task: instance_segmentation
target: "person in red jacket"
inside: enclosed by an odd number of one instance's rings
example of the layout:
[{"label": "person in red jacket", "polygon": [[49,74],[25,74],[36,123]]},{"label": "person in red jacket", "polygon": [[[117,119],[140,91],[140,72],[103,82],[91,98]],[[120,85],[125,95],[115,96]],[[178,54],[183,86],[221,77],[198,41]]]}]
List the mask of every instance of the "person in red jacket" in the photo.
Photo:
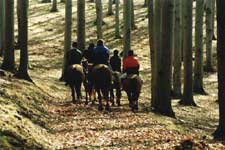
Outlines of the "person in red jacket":
[{"label": "person in red jacket", "polygon": [[132,74],[136,74],[139,75],[139,72],[140,64],[138,60],[134,55],[134,54],[133,50],[129,50],[128,53],[128,57],[126,57],[123,61],[123,72],[127,74],[128,75]]}]

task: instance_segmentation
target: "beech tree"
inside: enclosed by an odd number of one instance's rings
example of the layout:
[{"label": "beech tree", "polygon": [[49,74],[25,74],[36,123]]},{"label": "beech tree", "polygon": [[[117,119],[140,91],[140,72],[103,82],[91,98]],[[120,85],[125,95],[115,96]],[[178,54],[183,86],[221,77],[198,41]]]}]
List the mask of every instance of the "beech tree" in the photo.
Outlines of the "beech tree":
[{"label": "beech tree", "polygon": [[131,1],[133,0],[125,0],[123,1],[124,5],[124,18],[123,16],[124,20],[124,27],[123,42],[123,57],[127,57],[128,52],[131,48]]},{"label": "beech tree", "polygon": [[112,8],[113,4],[113,0],[108,0],[108,13],[106,14],[110,15],[113,15],[113,9]]},{"label": "beech tree", "polygon": [[225,1],[223,0],[217,0],[217,61],[218,79],[218,92],[219,110],[219,124],[215,132],[214,133],[214,137],[217,141],[218,140],[224,141],[225,139],[225,68],[225,44],[225,10],[224,12]]},{"label": "beech tree", "polygon": [[16,74],[17,77],[30,81],[32,81],[28,74],[28,0],[19,0],[19,6],[18,6],[20,14],[19,17],[20,22],[19,25],[20,31],[19,29],[20,41],[20,63],[18,72]]},{"label": "beech tree", "polygon": [[71,37],[72,21],[72,0],[66,0],[65,16],[65,27],[64,42],[64,53],[63,62],[62,75],[61,80],[64,80],[64,77],[65,71],[67,67],[67,51],[70,50],[71,44]]},{"label": "beech tree", "polygon": [[214,17],[213,14],[214,14],[213,11],[213,5],[215,1],[213,0],[206,0],[206,12],[205,10],[206,14],[206,62],[205,71],[209,72],[213,72],[214,71],[213,67],[212,58],[212,46],[213,30],[213,20],[214,22],[213,17]]},{"label": "beech tree", "polygon": [[182,42],[182,1],[180,0],[175,0],[175,18],[174,27],[175,25],[174,32],[174,51],[173,67],[174,65],[173,74],[173,92],[174,96],[180,98],[182,94],[181,93],[181,64],[182,66],[181,60]]},{"label": "beech tree", "polygon": [[203,86],[203,25],[204,7],[204,0],[197,0],[196,3],[196,13],[195,30],[195,57],[194,74],[194,80],[193,91],[196,93],[201,94],[205,94],[205,92]]},{"label": "beech tree", "polygon": [[77,37],[78,49],[83,50],[85,49],[85,24],[86,24],[85,21],[85,1],[83,0],[78,0],[77,3],[77,19],[78,17],[77,22]]},{"label": "beech tree", "polygon": [[193,92],[192,69],[192,5],[193,1],[191,0],[183,0],[183,7],[184,5],[183,12],[183,34],[183,50],[184,68],[184,81],[183,96],[180,102],[183,105],[187,105],[196,106],[196,105],[193,98]]},{"label": "beech tree", "polygon": [[102,0],[96,0],[96,18],[97,32],[97,37],[98,39],[102,39],[103,38],[102,27],[103,21],[102,6]]},{"label": "beech tree", "polygon": [[6,20],[5,18],[4,34],[4,53],[3,62],[1,68],[8,71],[14,71],[15,67],[15,62],[14,45],[14,1],[12,0],[6,0],[4,1],[5,11],[5,16]]},{"label": "beech tree", "polygon": [[115,0],[116,5],[115,12],[116,10],[115,15],[115,38],[121,38],[120,31],[120,19],[119,15],[120,9],[119,10],[120,4],[120,0]]},{"label": "beech tree", "polygon": [[3,54],[3,33],[4,29],[3,31],[4,17],[4,1],[2,0],[0,2],[0,56],[4,55]]},{"label": "beech tree", "polygon": [[[175,115],[172,109],[171,102],[171,95],[170,97],[171,89],[171,78],[172,66],[171,61],[172,57],[172,45],[173,13],[173,0],[157,0],[156,2],[155,0],[154,21],[154,40],[152,41],[157,42],[153,44],[155,49],[154,58],[155,63],[154,66],[155,67],[154,72],[154,80],[153,101],[152,106],[154,110],[155,111],[161,114],[169,116],[174,117]],[[158,19],[158,18],[162,18],[163,19]],[[157,32],[157,31],[161,31],[162,32]]]},{"label": "beech tree", "polygon": [[53,0],[52,3],[52,7],[50,11],[51,12],[57,12],[58,11],[57,6],[57,0]]}]

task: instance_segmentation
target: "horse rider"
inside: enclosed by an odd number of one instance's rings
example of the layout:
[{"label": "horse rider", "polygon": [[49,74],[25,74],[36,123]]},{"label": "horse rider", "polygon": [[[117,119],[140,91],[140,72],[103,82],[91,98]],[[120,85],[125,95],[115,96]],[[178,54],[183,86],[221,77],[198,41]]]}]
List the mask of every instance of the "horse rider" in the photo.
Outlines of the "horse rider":
[{"label": "horse rider", "polygon": [[94,43],[90,43],[87,49],[83,52],[83,56],[88,62],[89,63],[93,64],[94,62],[93,58],[94,60],[94,52],[95,44]]},{"label": "horse rider", "polygon": [[80,64],[82,59],[82,53],[77,47],[77,42],[73,42],[72,44],[72,48],[67,52],[67,66],[70,66],[74,64]]},{"label": "horse rider", "polygon": [[104,41],[101,39],[97,41],[97,45],[94,49],[93,52],[94,50],[94,65],[99,64],[104,64],[108,66],[109,66],[109,49],[104,45]]},{"label": "horse rider", "polygon": [[118,54],[119,54],[119,51],[118,50],[114,50],[113,53],[114,54],[110,59],[110,64],[112,68],[113,71],[116,71],[121,73],[121,60]]},{"label": "horse rider", "polygon": [[137,57],[134,56],[134,54],[133,50],[130,50],[128,51],[128,55],[125,59],[124,57],[123,64],[123,73],[124,73],[121,78],[123,79],[127,77],[128,75],[135,74],[139,75],[139,72],[140,64],[137,58]]}]

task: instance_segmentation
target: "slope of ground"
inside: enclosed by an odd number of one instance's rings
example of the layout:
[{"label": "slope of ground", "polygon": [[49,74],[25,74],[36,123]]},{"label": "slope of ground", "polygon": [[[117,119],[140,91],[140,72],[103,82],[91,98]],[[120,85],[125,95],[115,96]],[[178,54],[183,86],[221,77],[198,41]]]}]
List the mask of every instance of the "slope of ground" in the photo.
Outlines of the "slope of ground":
[{"label": "slope of ground", "polygon": [[[141,76],[144,80],[144,84],[139,103],[141,109],[136,113],[132,113],[129,108],[127,99],[124,92],[122,98],[122,107],[112,107],[112,112],[99,112],[96,105],[85,105],[84,103],[77,105],[71,103],[70,91],[59,79],[61,75],[61,70],[63,53],[64,9],[64,4],[58,4],[59,12],[53,13],[49,13],[51,6],[50,4],[41,4],[36,1],[31,1],[30,5],[29,22],[29,38],[30,74],[35,84],[15,79],[8,73],[3,77],[0,78],[0,115],[0,149],[69,149],[161,149],[184,149],[189,146],[193,146],[197,149],[225,149],[223,145],[212,140],[211,134],[216,128],[218,117],[216,74],[205,74],[205,87],[209,95],[205,96],[196,95],[195,99],[199,107],[183,107],[177,104],[177,100],[173,100],[173,108],[176,114],[176,119],[164,117],[150,112],[150,67],[146,10],[147,9],[142,7],[143,1],[136,0],[135,5],[136,23],[137,29],[132,32],[132,46],[141,61]],[[118,48],[120,51],[122,47],[122,39],[114,39],[114,17],[105,15],[104,20],[107,24],[103,26],[104,31],[103,35],[107,46],[111,49]],[[95,11],[93,3],[87,3],[87,42],[96,42],[96,29],[93,23],[95,19]],[[73,3],[73,40],[76,40],[76,0]],[[106,15],[107,5],[104,5],[104,11]],[[18,51],[15,52],[18,60]]]}]

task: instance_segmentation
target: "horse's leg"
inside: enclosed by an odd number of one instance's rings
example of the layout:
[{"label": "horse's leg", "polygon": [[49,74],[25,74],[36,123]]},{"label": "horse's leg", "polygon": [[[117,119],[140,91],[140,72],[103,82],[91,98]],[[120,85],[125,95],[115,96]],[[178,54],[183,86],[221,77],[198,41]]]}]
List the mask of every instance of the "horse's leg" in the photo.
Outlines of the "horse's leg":
[{"label": "horse's leg", "polygon": [[81,100],[81,83],[79,83],[79,84],[75,86],[77,97],[79,103]]},{"label": "horse's leg", "polygon": [[126,91],[128,98],[129,103],[129,107],[132,108],[133,106],[132,97],[132,93],[130,91]]},{"label": "horse's leg", "polygon": [[84,85],[85,89],[85,95],[86,99],[85,104],[88,105],[88,92],[87,85],[85,85],[86,83]]},{"label": "horse's leg", "polygon": [[116,91],[116,98],[117,96],[116,101],[118,106],[121,106],[120,102],[121,96],[121,91],[120,87],[118,88],[117,86]]},{"label": "horse's leg", "polygon": [[112,103],[112,107],[113,106],[115,105],[114,98],[114,89],[112,87],[110,90],[110,99]]},{"label": "horse's leg", "polygon": [[70,85],[72,96],[72,102],[75,103],[75,93],[74,86],[72,85]]},{"label": "horse's leg", "polygon": [[108,88],[104,89],[103,88],[102,92],[104,96],[104,98],[106,101],[106,110],[109,111],[110,111],[109,98],[110,89],[106,89]]},{"label": "horse's leg", "polygon": [[102,98],[100,89],[96,89],[98,96],[99,103],[98,110],[101,111],[103,110],[102,102]]}]

